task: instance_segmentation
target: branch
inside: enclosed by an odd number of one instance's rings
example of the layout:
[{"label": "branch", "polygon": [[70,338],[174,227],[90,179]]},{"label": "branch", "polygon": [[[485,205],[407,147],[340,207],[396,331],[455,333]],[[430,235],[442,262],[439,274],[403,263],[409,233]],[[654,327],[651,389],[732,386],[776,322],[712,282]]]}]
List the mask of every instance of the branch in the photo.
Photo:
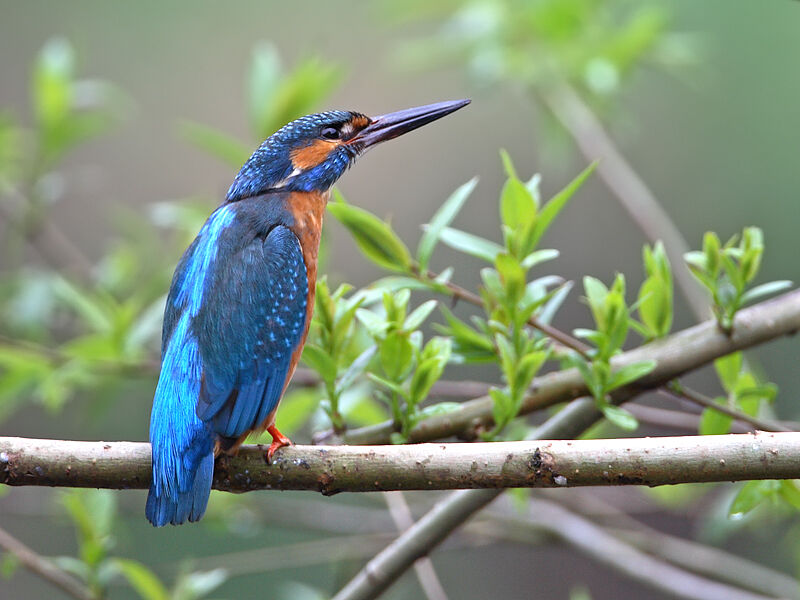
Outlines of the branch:
[{"label": "branch", "polygon": [[761,600],[774,597],[753,593],[696,575],[652,557],[610,534],[590,521],[571,512],[552,502],[537,498],[532,499],[528,516],[530,523],[519,520],[520,531],[524,531],[525,527],[544,530],[593,559],[613,569],[642,584],[668,593],[671,597],[692,600]]},{"label": "branch", "polygon": [[[786,574],[717,548],[690,540],[663,533],[632,517],[615,505],[600,499],[598,495],[572,494],[566,500],[566,508],[582,515],[596,515],[592,520],[600,520],[606,530],[643,551],[691,572],[742,588],[782,598],[791,598],[797,595],[797,581]],[[490,514],[489,519],[504,519],[508,517]],[[518,529],[512,526],[511,530]]]},{"label": "branch", "polygon": [[0,546],[15,556],[24,567],[40,576],[63,591],[70,596],[79,600],[92,600],[93,596],[83,584],[72,576],[59,568],[48,559],[41,556],[3,529],[0,529]]},{"label": "branch", "polygon": [[786,425],[779,422],[750,415],[724,404],[719,404],[712,399],[700,393],[685,387],[676,381],[674,383],[659,391],[666,396],[678,399],[684,399],[702,407],[714,410],[743,422],[747,422],[764,431],[793,431],[793,429]]},{"label": "branch", "polygon": [[[473,515],[498,497],[502,490],[488,490],[461,490],[450,495],[438,503],[411,528],[400,536],[366,564],[342,590],[335,596],[334,600],[368,600],[376,598],[409,568],[418,557],[426,555]],[[530,439],[573,439],[601,419],[601,415],[590,398],[580,398],[573,401],[531,433]],[[767,435],[793,435],[783,433]]]},{"label": "branch", "polygon": [[[701,414],[688,412],[681,410],[664,409],[640,404],[628,403],[625,408],[634,415],[640,423],[667,429],[673,432],[678,431],[697,432],[701,422]],[[745,433],[753,430],[752,426],[744,422],[736,420],[731,423],[730,433]]]},{"label": "branch", "polygon": [[[13,213],[10,208],[4,206],[0,202],[0,215],[8,224],[9,228],[16,226],[23,230],[23,236],[30,246],[53,268],[71,274],[84,284],[93,281],[93,264],[77,245],[45,214],[39,215],[39,220],[34,228],[25,225],[18,216]],[[24,203],[29,205],[32,201],[20,192],[19,196]]]},{"label": "branch", "polygon": [[568,84],[554,85],[538,95],[574,139],[581,153],[590,161],[599,160],[597,171],[603,181],[651,242],[662,240],[673,269],[676,282],[697,319],[706,319],[709,314],[708,301],[701,289],[696,285],[688,269],[683,267],[684,261],[683,256],[690,248],[680,231],[658,201],[654,194],[621,153],[599,119]]},{"label": "branch", "polygon": [[[422,557],[413,565],[420,585],[425,595],[428,600],[449,600],[429,557]],[[390,514],[399,532],[404,531],[414,525],[413,516],[402,492],[389,492],[383,495],[389,509]]]},{"label": "branch", "polygon": [[[732,335],[727,335],[719,329],[715,320],[710,320],[622,354],[611,362],[617,368],[644,360],[655,360],[658,364],[655,370],[632,386],[617,391],[614,395],[617,400],[628,399],[646,389],[656,388],[685,373],[701,367],[720,357],[800,330],[800,289],[741,310],[736,314]],[[410,430],[409,441],[419,442],[459,435],[465,437],[478,426],[492,423],[492,400],[487,396],[461,403],[460,408],[447,414],[426,419]],[[582,396],[588,393],[585,383],[576,368],[547,374],[533,380],[532,392],[524,401],[519,414],[525,414]],[[346,432],[341,440],[348,444],[379,444],[390,443],[390,435],[395,429],[394,422],[388,421],[380,424]]]},{"label": "branch", "polygon": [[[800,433],[760,433],[750,434],[648,438],[500,442],[484,444],[427,444],[384,446],[295,446],[282,449],[270,465],[266,465],[262,446],[245,446],[236,457],[223,457],[216,463],[214,489],[239,492],[267,489],[318,491],[326,495],[345,492],[526,487],[564,487],[608,485],[661,485],[683,483],[800,478]],[[150,447],[148,443],[122,442],[87,442],[0,437],[0,482],[12,486],[89,487],[119,489],[146,489],[150,483]]]}]

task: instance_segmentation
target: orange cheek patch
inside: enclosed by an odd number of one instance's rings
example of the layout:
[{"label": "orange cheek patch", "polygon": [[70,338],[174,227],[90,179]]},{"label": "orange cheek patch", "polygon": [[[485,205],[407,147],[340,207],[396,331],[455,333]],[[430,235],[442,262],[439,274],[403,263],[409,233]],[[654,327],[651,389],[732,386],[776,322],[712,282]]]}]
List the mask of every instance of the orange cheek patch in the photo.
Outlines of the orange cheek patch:
[{"label": "orange cheek patch", "polygon": [[323,140],[316,140],[309,145],[291,151],[290,156],[294,167],[298,169],[305,170],[315,167],[325,161],[330,153],[339,143]]}]

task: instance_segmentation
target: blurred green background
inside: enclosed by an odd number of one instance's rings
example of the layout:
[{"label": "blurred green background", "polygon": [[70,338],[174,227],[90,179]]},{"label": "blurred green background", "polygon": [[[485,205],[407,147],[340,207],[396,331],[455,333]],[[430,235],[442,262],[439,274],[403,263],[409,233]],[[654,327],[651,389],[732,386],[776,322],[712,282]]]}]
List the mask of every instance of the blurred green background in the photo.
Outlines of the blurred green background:
[{"label": "blurred green background", "polygon": [[[119,228],[134,214],[145,220],[151,205],[165,201],[222,198],[236,171],[188,143],[180,131],[185,120],[209,125],[255,146],[247,119],[245,82],[254,48],[268,41],[288,66],[312,55],[339,65],[342,82],[320,108],[342,108],[375,114],[446,99],[472,97],[473,105],[453,116],[366,156],[338,185],[350,201],[390,220],[403,239],[416,243],[421,225],[456,186],[478,174],[478,188],[457,222],[458,227],[496,240],[499,221],[496,198],[504,177],[497,149],[507,148],[523,178],[540,171],[547,197],[587,165],[566,134],[532,99],[523,82],[481,76],[480,55],[446,60],[441,46],[414,46],[413,41],[438,37],[447,15],[459,9],[459,4],[324,2],[18,2],[0,3],[0,106],[22,122],[30,121],[30,70],[43,45],[57,35],[72,42],[80,76],[110,81],[125,94],[120,125],[71,152],[59,169],[63,198],[51,209],[54,220],[85,253],[96,260],[112,247]],[[710,228],[726,238],[750,224],[763,228],[768,246],[761,279],[800,279],[796,260],[800,146],[800,5],[792,2],[686,1],[648,3],[666,17],[668,63],[645,59],[605,98],[600,94],[595,105],[620,148],[654,192],[693,248]],[[274,597],[264,588],[276,585],[275,597],[304,598],[293,582],[303,582],[329,593],[343,584],[363,557],[335,564],[308,564],[301,547],[295,547],[297,568],[258,572],[262,547],[319,539],[314,527],[296,526],[304,511],[329,510],[336,528],[362,534],[371,520],[391,530],[378,497],[318,499],[305,494],[251,494],[244,504],[218,498],[206,525],[156,532],[142,518],[143,492],[118,493],[120,511],[115,552],[141,560],[170,581],[189,547],[194,560],[187,568],[210,569],[216,565],[201,558],[251,549],[249,574],[232,578],[211,597]],[[576,583],[586,583],[594,598],[662,597],[609,573],[562,547],[495,544],[474,547],[475,539],[458,537],[433,559],[451,598],[565,598]],[[641,247],[646,239],[598,179],[591,179],[549,232],[547,242],[562,253],[551,267],[567,279],[578,280],[587,273],[608,282],[618,270],[638,284],[641,279]],[[108,406],[91,397],[79,397],[55,417],[38,406],[25,407],[0,425],[2,435],[80,439],[146,439],[150,402],[147,382],[138,381],[116,391],[122,400]],[[47,490],[16,489],[0,500],[0,524],[49,556],[76,553],[72,527]],[[775,411],[783,419],[800,419],[797,341],[787,338],[754,352],[780,390]],[[381,274],[361,256],[343,228],[329,218],[327,269],[331,279],[363,286]],[[703,535],[791,572],[797,569],[787,547],[770,544],[752,531],[727,537],[713,521]],[[39,580],[21,571],[0,586],[0,598],[63,597]],[[656,512],[647,504],[647,521],[686,535],[698,526],[691,515]],[[461,285],[474,289],[480,280],[457,253],[443,248],[434,259],[436,269],[455,263]],[[586,310],[574,293],[555,323],[568,330],[586,323]],[[406,575],[386,598],[417,598],[420,592],[412,575]],[[647,503],[636,494],[604,489],[603,498],[634,508]],[[694,322],[687,309],[676,312],[676,329]],[[429,506],[431,495],[411,494],[415,506]],[[130,590],[117,587],[111,597],[135,597]],[[236,516],[228,520],[212,518],[229,508]],[[418,69],[420,53],[434,68]],[[280,563],[273,555],[263,555],[263,564]],[[158,257],[171,267],[178,256]],[[531,63],[550,57],[530,54]]]}]

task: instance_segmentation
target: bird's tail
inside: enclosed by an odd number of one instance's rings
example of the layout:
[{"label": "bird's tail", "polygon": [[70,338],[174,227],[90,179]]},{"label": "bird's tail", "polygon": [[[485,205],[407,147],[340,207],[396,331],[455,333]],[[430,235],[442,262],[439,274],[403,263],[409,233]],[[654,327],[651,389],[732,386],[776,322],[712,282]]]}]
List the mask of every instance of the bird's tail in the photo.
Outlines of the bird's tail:
[{"label": "bird's tail", "polygon": [[159,527],[169,524],[177,525],[188,521],[197,521],[204,515],[209,498],[212,484],[214,464],[213,441],[199,440],[184,451],[184,460],[178,459],[182,464],[177,468],[175,473],[153,470],[153,478],[146,504],[146,516],[154,526]]},{"label": "bird's tail", "polygon": [[211,490],[214,466],[214,445],[215,435],[208,425],[197,417],[195,410],[199,380],[200,361],[194,344],[187,342],[173,354],[168,350],[163,362],[161,374],[155,395],[151,417],[150,436],[152,451],[152,470],[153,478],[146,504],[146,516],[154,526],[159,527],[169,524],[177,525],[187,521],[197,521],[202,517],[206,509]]}]

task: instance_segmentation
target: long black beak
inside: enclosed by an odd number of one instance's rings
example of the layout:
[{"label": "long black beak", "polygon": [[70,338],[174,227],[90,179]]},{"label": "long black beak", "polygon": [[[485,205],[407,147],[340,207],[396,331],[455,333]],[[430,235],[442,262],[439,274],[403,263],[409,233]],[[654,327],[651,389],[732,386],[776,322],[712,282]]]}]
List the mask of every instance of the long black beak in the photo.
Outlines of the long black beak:
[{"label": "long black beak", "polygon": [[403,110],[379,116],[373,117],[370,124],[355,136],[349,143],[357,146],[359,151],[363,151],[381,142],[395,138],[445,116],[467,105],[471,102],[468,98],[461,100],[442,102]]}]

